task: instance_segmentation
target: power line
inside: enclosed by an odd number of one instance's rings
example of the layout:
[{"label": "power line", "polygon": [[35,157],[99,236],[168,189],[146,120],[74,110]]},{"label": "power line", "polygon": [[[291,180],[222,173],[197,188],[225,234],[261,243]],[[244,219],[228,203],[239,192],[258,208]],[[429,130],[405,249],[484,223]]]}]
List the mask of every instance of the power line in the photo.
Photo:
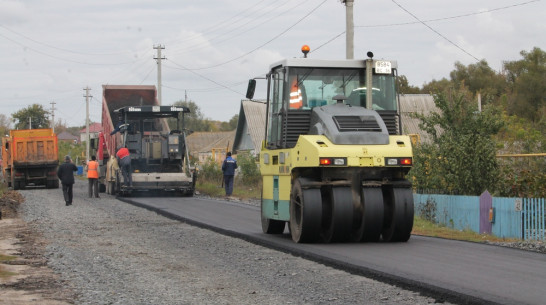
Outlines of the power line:
[{"label": "power line", "polygon": [[115,55],[130,54],[133,52],[129,51],[124,51],[109,53],[91,53],[71,50],[59,47],[39,41],[20,33],[13,30],[3,25],[0,25],[0,27],[4,28],[4,29],[35,43],[54,49],[70,53],[78,54],[83,55],[104,56],[109,55]]},{"label": "power line", "polygon": [[[262,0],[241,11],[236,14],[205,29],[201,31],[197,34],[192,37],[187,38],[181,41],[182,42],[187,42],[195,39],[203,35],[214,32],[216,28],[220,28],[221,25],[230,21],[236,20],[236,16],[237,17],[257,6],[267,0]],[[169,44],[173,42],[174,41],[169,41],[165,44]],[[232,25],[235,22],[231,22]]]},{"label": "power line", "polygon": [[198,76],[215,84],[228,90],[240,95],[245,96],[245,94],[238,92],[234,90],[229,87],[215,81],[203,75],[198,73],[193,70],[187,68],[171,60],[169,61],[178,66],[183,70],[189,71],[190,72]]},{"label": "power line", "polygon": [[194,71],[198,70],[202,70],[214,68],[222,66],[237,60],[247,56],[267,45],[281,36],[290,30],[301,22],[309,16],[326,2],[329,0],[325,0],[309,12],[293,24],[269,40],[248,52],[224,62],[210,66],[206,67],[196,68],[188,69],[190,68],[185,68],[182,70]]},{"label": "power line", "polygon": [[479,59],[452,41],[440,33],[424,22],[422,21],[416,16],[399,4],[394,0],[390,0],[394,3],[422,24],[441,37],[468,55],[472,57],[477,61],[479,61]]},{"label": "power line", "polygon": [[[309,1],[309,0],[300,1],[294,2],[287,0],[274,9],[266,12],[251,19],[247,22],[240,26],[218,35],[204,42],[191,46],[181,49],[177,49],[176,55],[177,54],[189,52],[207,47],[212,42],[218,39],[221,39],[214,45],[219,45],[223,42],[231,40],[248,32],[256,29],[260,26],[273,20],[281,16],[285,16],[287,12],[291,11],[295,9]],[[274,10],[283,6],[288,3],[296,3],[296,5],[288,8],[276,15],[273,15],[269,18],[265,19],[261,18],[266,15],[270,15],[269,13]],[[262,20],[254,26],[243,30],[243,27],[257,20]],[[242,28],[242,31],[231,36],[227,37],[226,38],[226,34],[231,33]]]},{"label": "power line", "polygon": [[534,0],[511,5],[492,9],[483,11],[464,14],[458,15],[439,18],[420,21],[400,23],[384,24],[372,25],[354,26],[357,27],[369,28],[376,27],[402,26],[405,25],[418,24],[424,22],[434,22],[447,20],[478,15],[496,11],[513,8],[514,7],[526,5],[534,2],[538,2],[541,0]]},{"label": "power line", "polygon": [[[460,18],[483,14],[491,12],[503,10],[525,5],[541,1],[539,0],[534,0],[530,1],[524,2],[502,7],[496,8],[491,9],[483,11],[464,14],[433,19],[423,20],[423,22],[434,22]],[[381,27],[400,26],[416,24],[420,24],[420,21],[415,21],[413,22],[383,24],[367,25],[355,26],[355,28],[366,28]],[[346,33],[343,31],[319,46],[312,49],[311,52],[316,51],[322,47],[330,43],[344,34]]]},{"label": "power line", "polygon": [[86,65],[106,66],[121,65],[131,64],[137,62],[135,61],[128,62],[114,63],[110,63],[106,64],[100,63],[91,63],[73,60],[68,59],[55,56],[35,49],[16,41],[4,35],[0,34],[0,37],[4,37],[3,38],[12,42],[24,48],[40,54],[48,57],[56,59],[62,61],[76,63]]},{"label": "power line", "polygon": [[[212,87],[206,88],[180,88],[166,85],[162,85],[167,88],[179,91],[198,92],[211,92],[216,91],[225,90],[225,87],[221,86]],[[247,83],[247,80],[243,81],[237,82],[236,83],[228,84],[225,86],[233,87],[245,84]]]}]

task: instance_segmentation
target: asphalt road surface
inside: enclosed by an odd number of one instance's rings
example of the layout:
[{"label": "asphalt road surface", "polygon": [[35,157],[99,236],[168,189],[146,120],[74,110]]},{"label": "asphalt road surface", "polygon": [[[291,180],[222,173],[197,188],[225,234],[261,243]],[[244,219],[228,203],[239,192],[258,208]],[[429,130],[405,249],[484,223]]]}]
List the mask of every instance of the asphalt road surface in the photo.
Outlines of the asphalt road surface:
[{"label": "asphalt road surface", "polygon": [[163,215],[279,250],[291,253],[352,272],[399,285],[403,287],[436,294],[440,293],[463,302],[476,303],[521,304],[546,304],[546,255],[522,250],[482,244],[416,236],[412,236],[408,243],[354,243],[332,244],[294,244],[287,231],[282,235],[267,235],[262,233],[259,208],[251,205],[210,199],[169,197],[162,198],[130,197],[121,200],[158,212]]}]

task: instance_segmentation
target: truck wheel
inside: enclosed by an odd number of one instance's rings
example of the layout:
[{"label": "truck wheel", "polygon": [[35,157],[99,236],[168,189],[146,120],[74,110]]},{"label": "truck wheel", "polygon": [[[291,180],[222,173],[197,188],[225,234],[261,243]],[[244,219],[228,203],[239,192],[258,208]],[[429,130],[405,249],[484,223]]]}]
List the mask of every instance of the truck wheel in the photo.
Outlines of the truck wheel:
[{"label": "truck wheel", "polygon": [[353,213],[352,192],[350,187],[333,187],[331,191],[331,202],[330,209],[323,211],[329,214],[329,223],[324,223],[324,228],[322,236],[324,242],[332,242],[343,241],[350,237],[353,225]]},{"label": "truck wheel", "polygon": [[379,187],[363,187],[361,196],[363,208],[362,223],[361,225],[363,233],[361,240],[373,242],[379,241],[383,227],[384,211],[384,207],[382,189]]},{"label": "truck wheel", "polygon": [[385,221],[382,236],[383,240],[389,242],[406,242],[410,238],[413,225],[414,210],[414,206],[412,190],[409,188],[390,188],[384,193],[385,201]]},{"label": "truck wheel", "polygon": [[25,188],[25,182],[23,181],[16,181],[15,180],[13,189],[16,190],[21,190]]},{"label": "truck wheel", "polygon": [[59,187],[59,180],[54,180],[53,183],[53,188],[58,189]]},{"label": "truck wheel", "polygon": [[264,217],[263,212],[263,205],[261,205],[261,211],[262,209],[261,215],[261,219],[262,229],[263,233],[268,234],[282,234],[284,231],[286,226],[286,222],[273,219],[271,219]]},{"label": "truck wheel", "polygon": [[322,202],[320,189],[302,189],[301,183],[300,179],[296,179],[292,188],[290,196],[290,220],[289,225],[292,238],[296,243],[311,242],[316,241],[320,235],[321,222],[322,216]]}]

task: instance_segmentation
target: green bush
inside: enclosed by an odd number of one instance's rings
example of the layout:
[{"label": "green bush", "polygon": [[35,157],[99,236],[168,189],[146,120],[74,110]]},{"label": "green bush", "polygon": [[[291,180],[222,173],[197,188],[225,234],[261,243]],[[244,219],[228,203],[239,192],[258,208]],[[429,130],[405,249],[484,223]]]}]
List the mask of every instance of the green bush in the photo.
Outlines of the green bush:
[{"label": "green bush", "polygon": [[216,182],[221,183],[221,182],[223,178],[223,174],[221,168],[221,166],[219,165],[211,159],[209,158],[202,166],[201,172],[200,170],[199,172],[198,179],[205,181]]},{"label": "green bush", "polygon": [[[72,158],[73,162],[79,161],[83,160],[85,155],[86,145],[85,147],[85,142],[80,144],[73,144],[72,142],[58,141],[58,157],[61,164],[65,161],[65,156],[68,155]],[[81,165],[81,162],[79,162],[77,165]]]},{"label": "green bush", "polygon": [[242,152],[237,155],[237,163],[240,170],[240,175],[241,173],[240,179],[244,184],[251,185],[257,185],[261,179],[261,175],[256,162],[255,158],[250,153],[246,152]]}]

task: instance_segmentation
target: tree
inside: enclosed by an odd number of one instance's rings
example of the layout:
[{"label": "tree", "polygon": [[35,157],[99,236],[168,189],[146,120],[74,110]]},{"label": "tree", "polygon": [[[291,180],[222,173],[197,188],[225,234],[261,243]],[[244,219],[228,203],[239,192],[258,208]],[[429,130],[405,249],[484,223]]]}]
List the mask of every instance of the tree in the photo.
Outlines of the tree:
[{"label": "tree", "polygon": [[[193,131],[209,131],[213,129],[212,123],[207,119],[204,116],[199,107],[195,102],[191,101],[178,101],[173,104],[176,106],[183,106],[189,108],[190,112],[184,114],[184,124],[186,129]],[[174,120],[169,120],[169,124],[172,130],[175,126]]]},{"label": "tree", "polygon": [[10,129],[11,129],[11,119],[5,115],[4,114],[0,114],[0,136],[4,136],[8,134]]},{"label": "tree", "polygon": [[[34,128],[32,129],[41,128],[49,128],[50,123],[47,117],[50,113],[44,109],[42,105],[38,104],[34,104],[26,108],[22,109],[17,112],[12,114],[13,119],[17,120],[17,123],[15,123],[15,129],[25,129]],[[29,126],[31,122],[32,126]]]},{"label": "tree", "polygon": [[416,114],[421,121],[420,127],[433,138],[431,143],[424,143],[414,149],[414,167],[411,172],[416,187],[422,189],[438,189],[470,195],[478,195],[487,189],[493,191],[497,185],[498,177],[498,167],[496,157],[496,144],[492,137],[497,133],[502,126],[499,113],[493,106],[487,107],[482,112],[478,112],[472,95],[467,89],[463,88],[459,90],[454,89],[434,94],[434,101],[440,112],[431,114],[427,116]]},{"label": "tree", "polygon": [[54,127],[55,129],[55,133],[58,134],[59,134],[67,130],[68,127],[66,121],[61,120],[63,119],[58,119],[55,123]]},{"label": "tree", "polygon": [[455,69],[450,74],[451,80],[455,88],[465,87],[474,94],[480,93],[482,96],[483,105],[497,100],[504,92],[507,84],[505,78],[500,74],[491,69],[486,60],[481,60],[480,62],[466,66],[459,62],[455,62]]},{"label": "tree", "polygon": [[516,61],[510,61],[504,64],[512,95],[509,102],[508,111],[512,114],[528,118],[535,122],[543,121],[546,114],[546,53],[536,46],[531,52],[521,51],[523,59]]},{"label": "tree", "polygon": [[396,78],[398,92],[401,94],[416,94],[421,93],[421,91],[418,87],[412,86],[410,86],[406,76],[402,75],[401,75]]},{"label": "tree", "polygon": [[431,94],[444,91],[453,86],[451,82],[445,78],[440,79],[442,80],[432,80],[431,82],[427,83],[424,84],[422,90],[420,91],[427,94]]},{"label": "tree", "polygon": [[237,127],[239,116],[240,115],[236,114],[227,122],[222,122],[220,125],[220,131],[228,131],[235,130]]}]

